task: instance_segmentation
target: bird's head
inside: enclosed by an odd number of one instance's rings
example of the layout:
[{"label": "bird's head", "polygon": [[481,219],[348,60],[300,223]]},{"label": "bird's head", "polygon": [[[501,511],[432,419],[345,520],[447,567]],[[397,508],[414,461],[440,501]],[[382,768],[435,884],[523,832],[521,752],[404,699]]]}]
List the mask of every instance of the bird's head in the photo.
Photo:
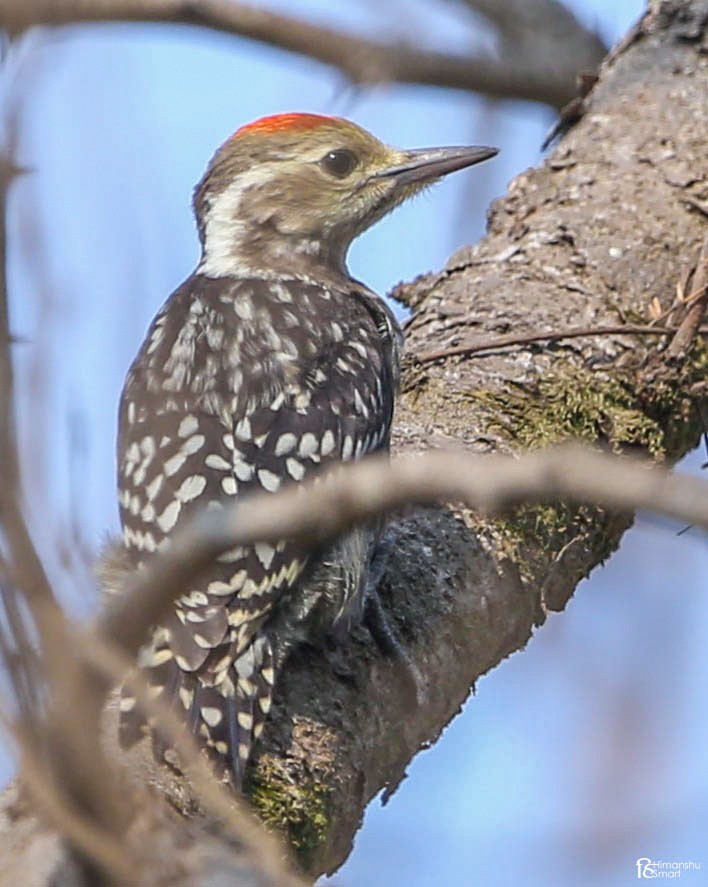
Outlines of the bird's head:
[{"label": "bird's head", "polygon": [[201,271],[214,277],[255,269],[292,270],[324,266],[335,271],[344,271],[347,250],[353,239],[399,204],[440,177],[496,155],[497,149],[484,147],[455,147],[403,150],[387,146],[359,126],[341,118],[297,113],[265,117],[241,128],[216,152],[195,191],[194,204],[203,252]]}]

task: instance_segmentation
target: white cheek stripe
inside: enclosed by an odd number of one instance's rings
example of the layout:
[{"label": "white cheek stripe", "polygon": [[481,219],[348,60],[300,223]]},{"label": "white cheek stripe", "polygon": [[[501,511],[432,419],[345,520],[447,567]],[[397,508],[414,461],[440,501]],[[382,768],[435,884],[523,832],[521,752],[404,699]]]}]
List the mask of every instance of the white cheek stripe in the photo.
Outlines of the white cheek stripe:
[{"label": "white cheek stripe", "polygon": [[[241,207],[243,195],[251,188],[273,179],[273,170],[280,171],[276,162],[260,164],[238,175],[223,191],[208,196],[204,222],[204,252],[196,272],[209,277],[224,277],[248,274],[263,277],[263,262],[253,266],[244,252],[246,234],[251,232],[254,220],[244,221]],[[289,236],[285,230],[281,239],[277,238],[269,246],[271,260],[288,259],[294,254],[319,255],[322,245],[318,238],[311,239],[304,236]],[[317,153],[308,159],[316,161],[321,153],[317,148]]]},{"label": "white cheek stripe", "polygon": [[242,270],[238,255],[239,247],[247,227],[240,218],[240,206],[243,193],[250,188],[259,184],[271,177],[272,164],[261,164],[256,167],[242,173],[222,191],[207,198],[207,209],[205,218],[204,255],[196,272],[212,277],[228,276]]}]

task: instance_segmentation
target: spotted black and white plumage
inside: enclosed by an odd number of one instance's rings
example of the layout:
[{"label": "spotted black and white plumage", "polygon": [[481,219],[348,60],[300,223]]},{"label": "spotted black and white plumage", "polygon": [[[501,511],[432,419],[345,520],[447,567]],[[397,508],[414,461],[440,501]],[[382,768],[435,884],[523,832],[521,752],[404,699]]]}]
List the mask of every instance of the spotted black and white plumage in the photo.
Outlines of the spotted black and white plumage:
[{"label": "spotted black and white plumage", "polygon": [[[169,547],[174,530],[200,507],[223,508],[223,502],[255,490],[274,492],[289,483],[300,483],[330,465],[388,448],[399,362],[400,330],[384,302],[348,275],[345,256],[353,239],[405,200],[441,176],[495,155],[495,148],[463,147],[403,150],[387,146],[349,120],[297,113],[268,116],[240,128],[214,155],[193,197],[202,255],[196,272],[174,293],[157,316],[127,378],[121,404],[118,452],[119,493],[124,548],[119,559],[136,569],[155,552]],[[292,646],[304,639],[312,640],[360,618],[377,529],[367,526],[346,536],[328,550],[310,554],[291,544],[263,544],[226,553],[178,601],[139,658],[157,694],[173,702],[222,771],[240,787],[253,740],[258,737],[271,702],[274,681]],[[143,717],[132,698],[122,699],[121,740],[128,745],[142,733]],[[390,653],[392,636],[375,616],[371,632]],[[174,759],[159,734],[155,750]]]},{"label": "spotted black and white plumage", "polygon": [[[334,461],[354,459],[388,447],[398,369],[400,330],[385,304],[358,283],[338,288],[296,278],[238,277],[209,278],[196,273],[177,290],[159,312],[128,375],[121,400],[118,450],[119,494],[124,544],[136,565],[169,546],[174,529],[201,507],[219,508],[229,499],[255,491],[274,492],[289,483],[301,482]],[[376,533],[370,527],[355,532],[316,559],[289,542],[234,550],[219,559],[178,602],[139,659],[154,686],[169,700],[175,700],[190,728],[240,785],[253,740],[258,737],[269,709],[276,672],[294,643],[332,629],[338,622],[357,617]],[[141,735],[144,720],[131,697],[121,700],[121,741],[129,745]]]}]

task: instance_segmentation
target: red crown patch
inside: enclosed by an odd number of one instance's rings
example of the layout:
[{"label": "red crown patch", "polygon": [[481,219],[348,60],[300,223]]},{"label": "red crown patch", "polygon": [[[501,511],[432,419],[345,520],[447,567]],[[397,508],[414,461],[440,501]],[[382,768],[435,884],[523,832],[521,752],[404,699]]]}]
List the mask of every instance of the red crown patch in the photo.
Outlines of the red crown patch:
[{"label": "red crown patch", "polygon": [[234,133],[234,138],[243,135],[260,133],[265,134],[288,131],[304,131],[316,128],[335,119],[329,116],[307,113],[283,113],[263,117],[241,127]]}]

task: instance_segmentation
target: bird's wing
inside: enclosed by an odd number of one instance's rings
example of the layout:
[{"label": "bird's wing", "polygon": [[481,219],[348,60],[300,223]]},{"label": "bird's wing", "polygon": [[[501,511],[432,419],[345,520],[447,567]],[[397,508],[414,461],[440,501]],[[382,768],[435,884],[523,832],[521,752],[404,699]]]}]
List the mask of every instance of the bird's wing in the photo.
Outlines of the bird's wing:
[{"label": "bird's wing", "polygon": [[[149,361],[136,360],[123,393],[119,437],[120,503],[125,545],[138,562],[154,551],[166,548],[175,529],[202,507],[221,508],[226,500],[256,492],[275,492],[286,484],[304,481],[333,461],[355,459],[388,445],[394,394],[388,388],[380,332],[363,308],[340,320],[341,335],[334,341],[324,338],[308,357],[297,362],[297,371],[275,378],[241,369],[239,390],[231,391],[206,337],[197,329],[185,334],[184,325],[171,332],[169,319],[155,324],[163,330],[152,366],[168,365],[170,357],[181,348],[189,357],[189,372],[151,370]],[[179,671],[197,676],[202,693],[223,683],[234,660],[244,655],[275,601],[307,570],[308,554],[293,543],[262,544],[226,552],[176,602],[174,610],[156,632],[152,646],[143,653],[142,664],[152,671],[152,680],[171,694],[185,689]],[[201,376],[211,360],[220,377],[217,386],[205,389]],[[182,702],[194,708],[193,694],[186,692]],[[152,333],[143,350],[151,348]]]}]

